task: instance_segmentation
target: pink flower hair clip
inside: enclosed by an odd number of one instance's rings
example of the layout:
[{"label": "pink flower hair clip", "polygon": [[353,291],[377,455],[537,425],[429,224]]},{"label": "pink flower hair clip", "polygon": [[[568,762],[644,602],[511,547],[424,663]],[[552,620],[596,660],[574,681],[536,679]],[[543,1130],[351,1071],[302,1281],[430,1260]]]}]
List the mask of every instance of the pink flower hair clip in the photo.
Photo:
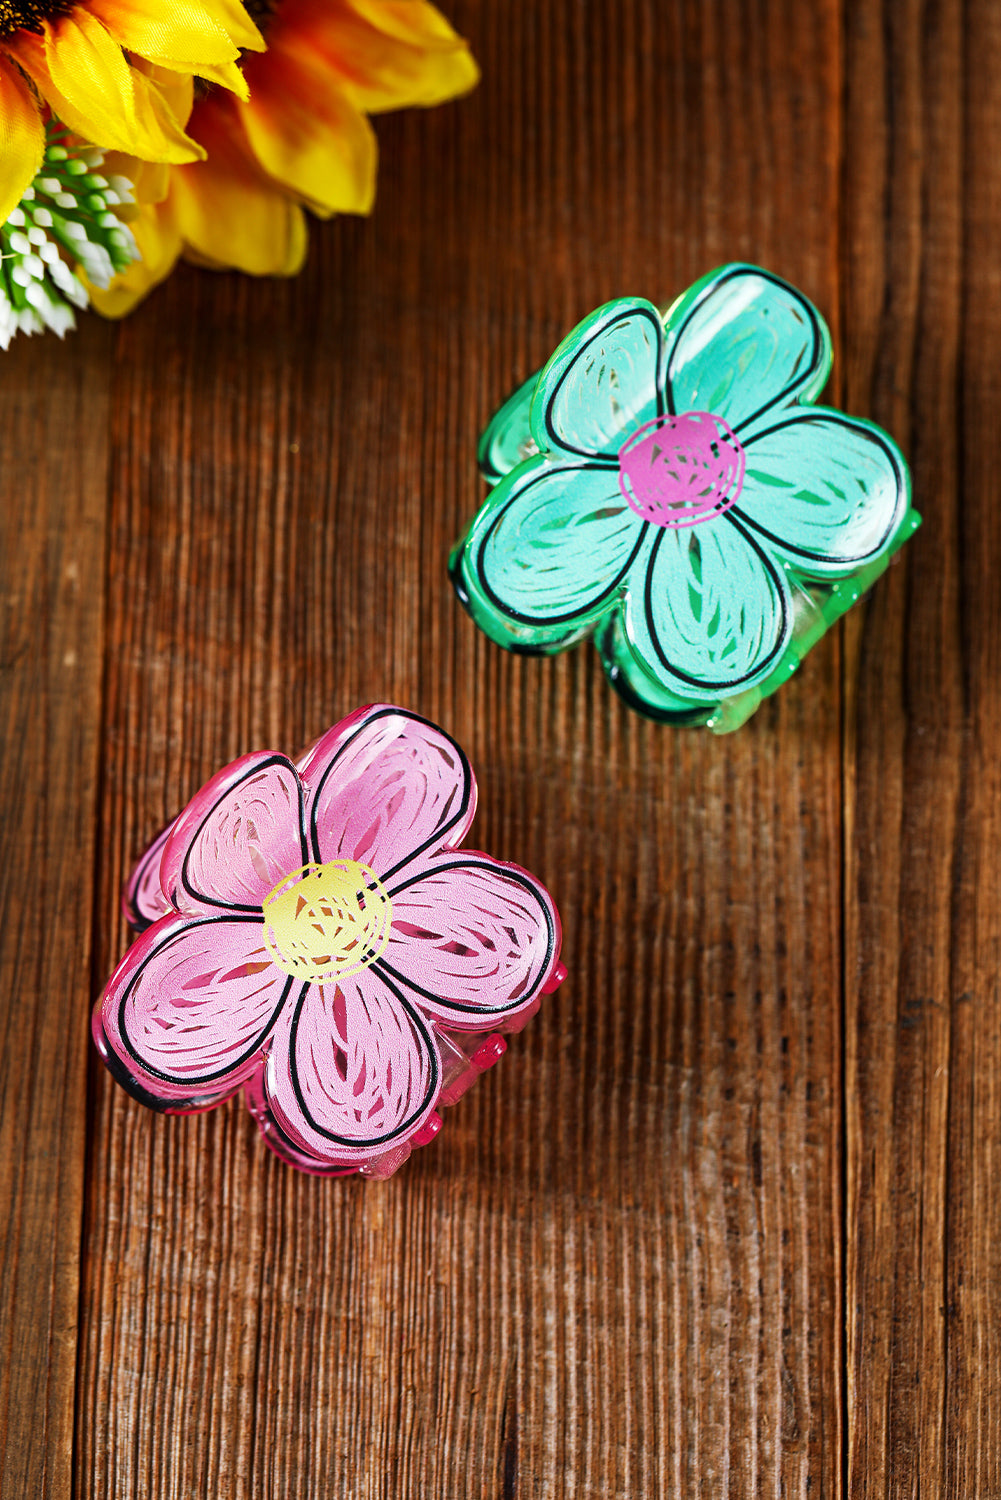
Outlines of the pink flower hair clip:
[{"label": "pink flower hair clip", "polygon": [[559,917],[547,890],[525,870],[460,846],[474,818],[477,786],[465,755],[450,737],[421,717],[393,706],[363,707],[329,730],[297,764],[275,751],[245,755],[213,776],[141,858],[123,893],[126,915],[142,931],[110,979],[93,1013],[94,1040],[113,1076],[139,1101],[163,1113],[183,1113],[212,1108],[242,1088],[267,1145],[281,1158],[310,1173],[387,1177],[440,1129],[439,1106],[452,1104],[506,1049],[501,1033],[519,1030],[564,978]]}]

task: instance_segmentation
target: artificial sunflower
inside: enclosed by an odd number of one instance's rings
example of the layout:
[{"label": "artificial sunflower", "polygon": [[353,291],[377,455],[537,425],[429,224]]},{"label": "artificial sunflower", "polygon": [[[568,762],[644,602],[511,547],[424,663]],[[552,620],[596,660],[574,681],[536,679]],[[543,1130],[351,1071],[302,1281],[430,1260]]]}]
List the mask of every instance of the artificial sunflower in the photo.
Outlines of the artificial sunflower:
[{"label": "artificial sunflower", "polygon": [[142,257],[104,291],[93,295],[94,305],[107,316],[123,315],[171,270],[181,253],[201,264],[239,269],[252,274],[293,275],[302,267],[308,239],[303,207],[324,218],[338,212],[368,213],[374,200],[377,163],[376,137],[366,115],[405,107],[434,105],[472,89],[480,75],[468,47],[434,6],[422,0],[253,0],[249,7],[264,34],[267,50],[243,63],[250,98],[242,100],[214,89],[197,90],[186,131],[205,151],[207,160],[146,174],[128,162],[118,165],[135,183],[141,211],[132,225]]},{"label": "artificial sunflower", "polygon": [[184,132],[185,110],[179,116],[168,101],[159,80],[164,73],[184,78],[190,95],[192,74],[246,96],[246,87],[237,64],[242,49],[259,49],[264,45],[257,27],[238,0],[21,0],[0,0],[0,212],[0,223],[7,218],[41,166],[45,147],[45,106],[79,138],[96,146],[131,153],[142,159],[170,163],[198,161],[205,149]]}]

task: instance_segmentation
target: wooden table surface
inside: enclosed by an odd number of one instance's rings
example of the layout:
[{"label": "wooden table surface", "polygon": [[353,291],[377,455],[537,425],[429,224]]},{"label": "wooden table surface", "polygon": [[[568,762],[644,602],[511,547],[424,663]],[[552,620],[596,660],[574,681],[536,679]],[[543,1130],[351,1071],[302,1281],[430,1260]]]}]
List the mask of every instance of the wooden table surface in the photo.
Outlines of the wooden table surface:
[{"label": "wooden table surface", "polygon": [[[1001,7],[987,0],[454,0],[445,8],[474,43],[485,77],[468,101],[379,122],[383,159],[375,216],[316,227],[303,276],[283,284],[184,269],[120,327],[87,317],[74,338],[19,340],[0,361],[3,432],[0,664],[0,1106],[0,1491],[5,1499],[461,1500],[542,1497],[1001,1497],[1001,604]],[[117,902],[123,874],[149,838],[217,766],[254,747],[296,751],[357,704],[396,700],[440,722],[468,749],[482,786],[475,842],[540,874],[562,907],[570,979],[424,1150],[391,1182],[313,1181],[269,1158],[239,1101],[194,1119],[155,1118],[112,1085],[88,1044],[89,1005],[128,940]],[[809,293],[835,334],[834,402],[888,426],[910,457],[923,529],[870,596],[743,731],[723,739],[646,724],[607,691],[590,648],[549,660],[514,658],[485,641],[457,605],[444,573],[446,549],[481,499],[474,440],[495,405],[594,305],[630,291],[665,303],[706,270],[730,258],[766,264]]]}]

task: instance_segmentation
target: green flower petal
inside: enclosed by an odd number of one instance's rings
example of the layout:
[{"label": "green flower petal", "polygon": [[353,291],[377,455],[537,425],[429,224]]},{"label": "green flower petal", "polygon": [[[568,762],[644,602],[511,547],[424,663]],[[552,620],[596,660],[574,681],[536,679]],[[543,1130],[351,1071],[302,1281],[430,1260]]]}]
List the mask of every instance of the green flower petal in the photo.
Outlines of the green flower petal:
[{"label": "green flower petal", "polygon": [[680,413],[691,410],[707,411],[724,418],[744,442],[747,431],[776,408],[817,396],[828,377],[831,359],[830,335],[818,312],[803,295],[777,277],[755,267],[731,264],[699,281],[673,306],[666,320],[668,355],[666,377],[670,410]]},{"label": "green flower petal", "polygon": [[647,558],[634,566],[625,614],[626,637],[647,673],[680,697],[705,703],[746,690],[773,673],[788,645],[792,630],[792,605],[784,570],[740,522],[734,522],[732,511],[709,524],[685,528],[660,528],[649,537]]},{"label": "green flower petal", "polygon": [[481,437],[478,449],[478,463],[482,477],[492,486],[520,463],[537,452],[537,446],[531,434],[529,419],[531,403],[538,379],[538,371],[516,389],[493,416]]},{"label": "green flower petal", "polygon": [[539,449],[561,456],[616,458],[623,441],[636,427],[663,412],[663,327],[657,308],[642,299],[625,298],[607,304],[583,321],[561,344],[540,375],[531,410],[532,435]]},{"label": "green flower petal", "polygon": [[871,424],[822,407],[787,413],[771,427],[760,429],[745,441],[746,473],[736,510],[770,546],[805,574],[828,577],[843,576],[871,563],[891,548],[909,507],[909,483],[903,458],[889,436]]},{"label": "green flower petal", "polygon": [[480,626],[501,643],[541,651],[558,649],[585,634],[616,601],[646,529],[621,495],[616,468],[599,463],[566,466],[542,457],[523,464],[499,484],[479,513],[452,566],[460,591]]}]

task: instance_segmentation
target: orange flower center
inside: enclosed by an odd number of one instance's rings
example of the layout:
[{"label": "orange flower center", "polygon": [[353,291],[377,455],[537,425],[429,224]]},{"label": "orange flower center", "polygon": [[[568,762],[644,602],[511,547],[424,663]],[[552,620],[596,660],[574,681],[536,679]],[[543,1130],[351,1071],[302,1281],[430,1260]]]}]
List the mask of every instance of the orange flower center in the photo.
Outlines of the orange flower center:
[{"label": "orange flower center", "polygon": [[275,886],[263,902],[265,944],[275,964],[294,977],[319,983],[338,980],[365,969],[381,955],[389,940],[392,906],[384,886],[370,868],[351,859],[307,866],[291,873]]}]

